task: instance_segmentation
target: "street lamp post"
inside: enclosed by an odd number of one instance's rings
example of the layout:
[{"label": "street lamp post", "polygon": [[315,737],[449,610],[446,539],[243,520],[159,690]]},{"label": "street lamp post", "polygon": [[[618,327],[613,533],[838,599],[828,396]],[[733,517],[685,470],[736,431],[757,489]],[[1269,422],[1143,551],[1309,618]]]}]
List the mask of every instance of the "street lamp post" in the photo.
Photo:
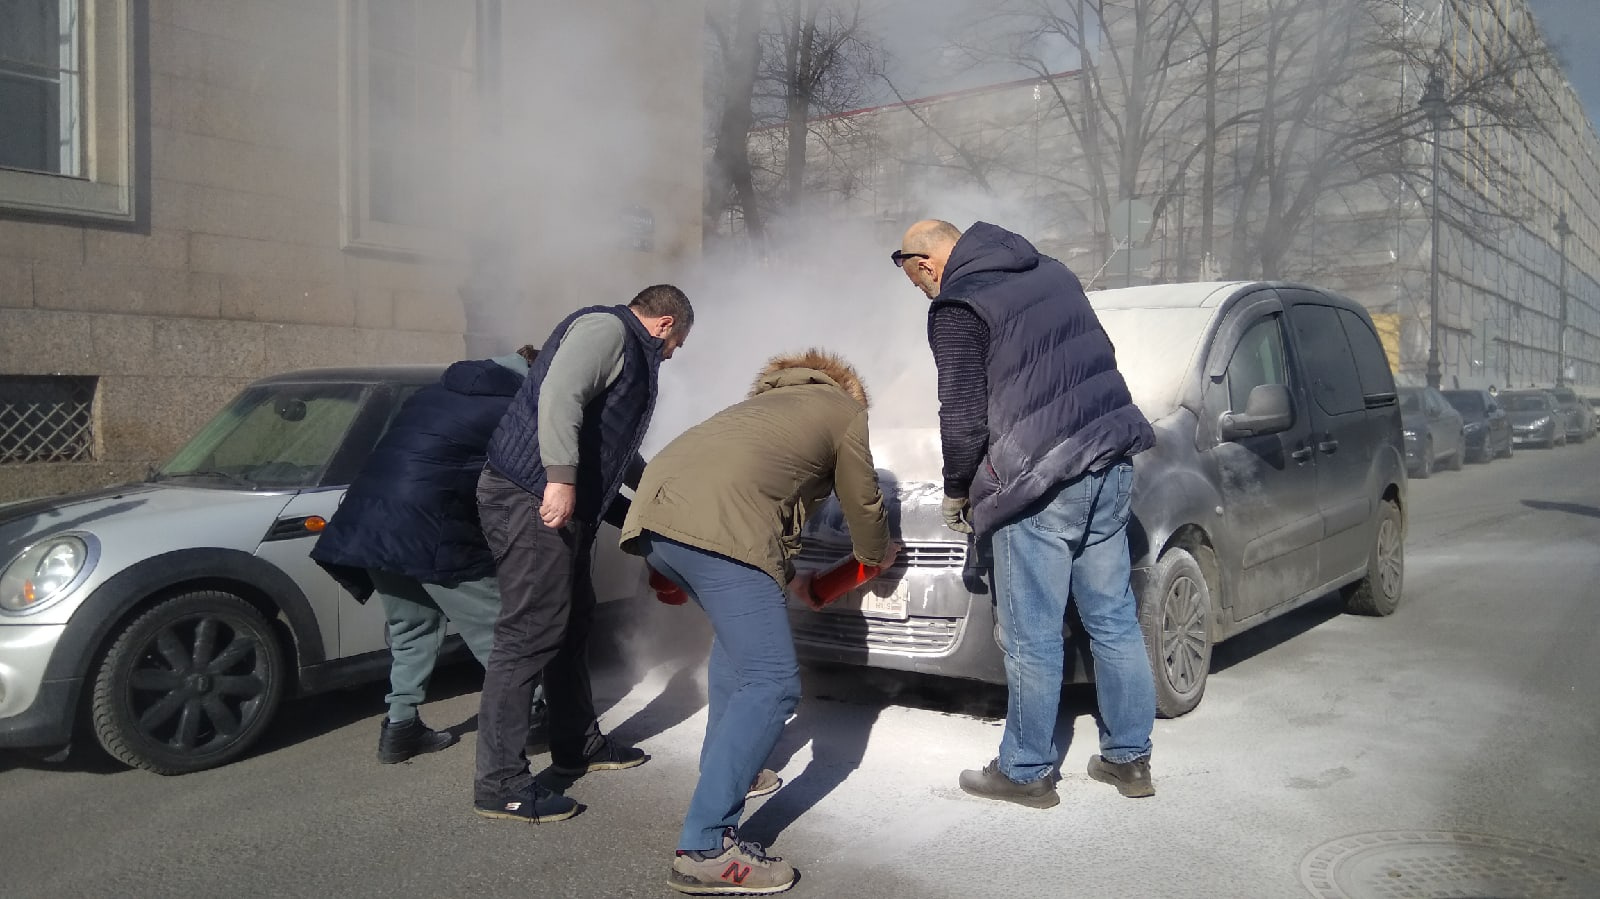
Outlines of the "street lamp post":
[{"label": "street lamp post", "polygon": [[1555,382],[1557,386],[1562,386],[1566,383],[1565,375],[1566,363],[1565,346],[1568,312],[1567,275],[1567,242],[1572,230],[1569,224],[1566,211],[1562,210],[1559,214],[1555,229],[1559,239],[1560,255],[1559,283],[1560,287],[1560,294],[1557,343],[1557,368]]},{"label": "street lamp post", "polygon": [[1426,373],[1427,385],[1438,389],[1442,381],[1438,341],[1439,321],[1440,198],[1441,132],[1450,115],[1444,89],[1444,82],[1436,66],[1432,66],[1419,105],[1427,115],[1432,125],[1431,208],[1431,245],[1428,354]]}]

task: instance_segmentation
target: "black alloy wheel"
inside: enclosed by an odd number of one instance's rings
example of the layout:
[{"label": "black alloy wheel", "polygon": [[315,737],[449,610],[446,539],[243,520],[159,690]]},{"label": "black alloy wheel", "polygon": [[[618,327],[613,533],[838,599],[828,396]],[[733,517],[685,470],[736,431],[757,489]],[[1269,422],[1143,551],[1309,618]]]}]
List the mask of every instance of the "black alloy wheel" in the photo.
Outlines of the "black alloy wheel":
[{"label": "black alloy wheel", "polygon": [[125,764],[163,774],[182,774],[222,765],[239,757],[265,731],[284,693],[285,663],[278,636],[257,609],[235,595],[214,591],[197,591],[169,598],[132,621],[116,637],[96,673],[90,709],[96,734],[106,752]]},{"label": "black alloy wheel", "polygon": [[1211,589],[1201,566],[1193,553],[1182,547],[1171,547],[1162,553],[1150,577],[1147,596],[1140,601],[1140,621],[1154,676],[1158,716],[1166,718],[1178,717],[1194,709],[1202,698],[1209,672],[1213,646],[1211,631],[1212,608]]},{"label": "black alloy wheel", "polygon": [[1366,574],[1362,579],[1344,588],[1343,593],[1347,611],[1354,614],[1377,616],[1388,616],[1397,609],[1403,593],[1404,575],[1404,528],[1399,508],[1392,500],[1380,503],[1380,512],[1375,531]]}]

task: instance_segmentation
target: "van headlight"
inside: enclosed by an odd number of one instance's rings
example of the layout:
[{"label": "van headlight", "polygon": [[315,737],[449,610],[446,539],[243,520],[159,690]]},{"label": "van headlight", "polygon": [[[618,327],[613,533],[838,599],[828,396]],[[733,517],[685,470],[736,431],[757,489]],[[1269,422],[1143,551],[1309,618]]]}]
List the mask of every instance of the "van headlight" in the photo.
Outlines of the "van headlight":
[{"label": "van headlight", "polygon": [[40,610],[67,595],[92,566],[93,548],[84,537],[73,535],[60,535],[43,540],[29,547],[11,561],[0,575],[0,613],[29,614]]}]

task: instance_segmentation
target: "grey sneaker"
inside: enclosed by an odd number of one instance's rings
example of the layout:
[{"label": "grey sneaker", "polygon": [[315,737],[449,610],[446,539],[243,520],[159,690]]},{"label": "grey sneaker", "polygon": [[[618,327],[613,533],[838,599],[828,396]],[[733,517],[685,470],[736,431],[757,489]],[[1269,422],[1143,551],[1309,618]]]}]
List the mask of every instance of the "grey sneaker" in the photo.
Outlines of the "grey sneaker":
[{"label": "grey sneaker", "polygon": [[777,773],[769,769],[762,768],[746,795],[746,800],[768,795],[775,792],[782,786],[783,782]]},{"label": "grey sneaker", "polygon": [[798,879],[798,874],[793,867],[778,857],[766,855],[759,844],[739,840],[730,827],[724,834],[722,850],[718,853],[679,850],[673,860],[668,879],[668,886],[680,892],[693,895],[766,895],[780,893],[790,889]]},{"label": "grey sneaker", "polygon": [[1139,798],[1153,796],[1155,792],[1151,779],[1148,754],[1125,763],[1117,763],[1109,762],[1099,755],[1094,755],[1088,763],[1088,775],[1095,780],[1115,786],[1124,797]]},{"label": "grey sneaker", "polygon": [[1011,802],[1030,807],[1044,809],[1056,806],[1060,800],[1051,775],[1034,782],[1023,784],[1013,781],[999,770],[997,758],[980,770],[966,770],[961,773],[959,780],[960,787],[969,794],[984,798]]}]

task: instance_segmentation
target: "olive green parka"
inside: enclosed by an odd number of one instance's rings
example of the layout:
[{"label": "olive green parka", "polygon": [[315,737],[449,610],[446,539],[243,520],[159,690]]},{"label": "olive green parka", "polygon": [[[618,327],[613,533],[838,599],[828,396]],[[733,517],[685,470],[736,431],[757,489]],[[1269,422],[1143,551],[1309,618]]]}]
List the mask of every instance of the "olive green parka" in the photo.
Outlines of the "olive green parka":
[{"label": "olive green parka", "polygon": [[880,564],[890,542],[886,514],[869,445],[867,393],[854,369],[840,358],[814,349],[802,353],[776,357],[762,370],[746,400],[727,408],[678,436],[647,464],[622,530],[622,549],[639,555],[637,538],[645,531],[758,568],[785,586],[793,576],[792,559],[798,551],[805,521],[831,492],[837,491],[857,559],[866,565]]}]

